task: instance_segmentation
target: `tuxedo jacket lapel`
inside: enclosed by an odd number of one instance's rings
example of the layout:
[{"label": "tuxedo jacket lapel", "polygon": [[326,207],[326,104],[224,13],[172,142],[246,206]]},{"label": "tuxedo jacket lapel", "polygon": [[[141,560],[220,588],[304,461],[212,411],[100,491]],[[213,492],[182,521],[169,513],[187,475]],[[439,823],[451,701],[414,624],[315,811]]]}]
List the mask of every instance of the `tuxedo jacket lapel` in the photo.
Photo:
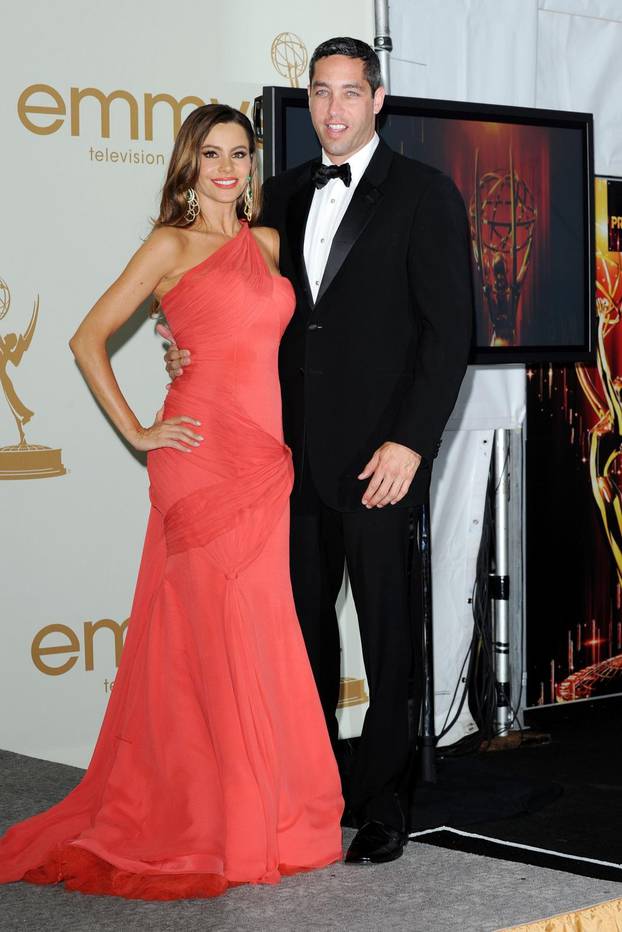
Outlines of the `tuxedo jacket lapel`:
[{"label": "tuxedo jacket lapel", "polygon": [[[392,151],[381,139],[377,148],[353,195],[351,202],[334,236],[315,304],[318,304],[329,287],[358,239],[373,216],[382,196],[381,186],[388,172],[392,159]],[[305,268],[303,258],[302,267]]]},{"label": "tuxedo jacket lapel", "polygon": [[302,285],[311,308],[314,303],[304,259],[304,239],[308,216],[315,189],[311,181],[312,164],[300,187],[291,197],[287,214],[287,235],[290,246],[292,259],[298,280]]}]

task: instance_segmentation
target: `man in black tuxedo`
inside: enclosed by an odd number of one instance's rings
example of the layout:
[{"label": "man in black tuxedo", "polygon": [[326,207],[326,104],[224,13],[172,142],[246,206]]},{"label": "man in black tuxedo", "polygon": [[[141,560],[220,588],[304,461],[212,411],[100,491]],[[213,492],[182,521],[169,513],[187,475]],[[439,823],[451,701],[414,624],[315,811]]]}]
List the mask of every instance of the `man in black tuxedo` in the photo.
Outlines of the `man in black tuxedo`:
[{"label": "man in black tuxedo", "polygon": [[[346,564],[358,617],[370,699],[350,781],[348,804],[361,825],[345,859],[351,863],[385,862],[400,856],[407,837],[408,772],[411,749],[408,703],[413,660],[410,534],[414,508],[426,500],[433,461],[464,374],[470,345],[472,300],[468,226],[463,202],[451,180],[437,170],[394,153],[375,133],[375,121],[384,101],[378,57],[368,44],[340,37],[321,44],[311,58],[309,96],[312,121],[323,148],[322,161],[307,163],[264,182],[264,223],[280,232],[280,271],[294,284],[298,306],[282,340],[279,359],[285,438],[293,453],[296,479],[291,504],[291,572],[296,607],[332,739],[337,740],[336,710],[340,680],[340,649],[335,605]],[[169,350],[169,371],[173,376],[184,355]]]}]

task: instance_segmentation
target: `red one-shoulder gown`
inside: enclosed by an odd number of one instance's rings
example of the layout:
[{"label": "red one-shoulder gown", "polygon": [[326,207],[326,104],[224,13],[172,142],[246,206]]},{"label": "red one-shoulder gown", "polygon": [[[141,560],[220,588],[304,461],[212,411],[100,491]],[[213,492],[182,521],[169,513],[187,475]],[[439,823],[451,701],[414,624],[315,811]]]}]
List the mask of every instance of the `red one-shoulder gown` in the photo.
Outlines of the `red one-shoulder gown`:
[{"label": "red one-shoulder gown", "polygon": [[190,454],[162,447],[147,456],[152,507],[123,656],[91,763],[81,783],[58,805],[11,828],[0,841],[0,882],[64,883],[71,890],[144,899],[167,899],[214,896],[236,883],[276,883],[283,874],[320,867],[340,859],[342,801],[339,778],[294,607],[288,561],[288,501],[292,483],[291,454],[283,442],[277,360],[279,341],[294,308],[293,290],[288,280],[270,274],[248,225],[243,224],[237,236],[189,271],[161,301],[177,343],[191,351],[192,363],[168,391],[164,416],[187,415],[200,419],[204,442]]}]

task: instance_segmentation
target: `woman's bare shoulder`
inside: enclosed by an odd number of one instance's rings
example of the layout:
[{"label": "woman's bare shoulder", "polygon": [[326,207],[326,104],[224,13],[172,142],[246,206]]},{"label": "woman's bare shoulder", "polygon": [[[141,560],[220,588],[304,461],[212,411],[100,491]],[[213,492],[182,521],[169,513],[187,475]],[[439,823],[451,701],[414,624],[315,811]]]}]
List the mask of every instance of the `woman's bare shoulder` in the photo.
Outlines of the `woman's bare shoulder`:
[{"label": "woman's bare shoulder", "polygon": [[167,256],[173,258],[183,252],[188,244],[188,234],[186,230],[170,226],[163,225],[154,228],[145,241],[145,245],[162,256]]},{"label": "woman's bare shoulder", "polygon": [[159,270],[161,277],[165,278],[178,268],[183,267],[188,247],[188,232],[183,229],[167,226],[159,226],[154,228],[145,241],[138,254],[145,261]]}]

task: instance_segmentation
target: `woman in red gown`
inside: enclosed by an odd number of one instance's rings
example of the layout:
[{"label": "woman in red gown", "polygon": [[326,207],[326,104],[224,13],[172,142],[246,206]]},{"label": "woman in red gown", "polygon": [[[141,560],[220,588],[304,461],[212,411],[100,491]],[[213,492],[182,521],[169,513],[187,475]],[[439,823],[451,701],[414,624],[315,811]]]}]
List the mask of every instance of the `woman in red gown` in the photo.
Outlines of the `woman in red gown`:
[{"label": "woman in red gown", "polygon": [[[79,326],[70,344],[91,389],[118,430],[137,450],[148,451],[151,512],[124,653],[91,763],[80,785],[55,807],[11,828],[0,841],[0,882],[64,883],[70,890],[145,899],[208,897],[241,883],[276,883],[283,874],[324,866],[341,858],[341,795],[339,778],[294,608],[288,569],[288,502],[292,481],[291,455],[283,442],[277,362],[278,343],[294,308],[293,288],[278,272],[278,233],[255,225],[259,198],[253,131],[244,115],[220,104],[199,107],[187,118],[176,139],[154,232]],[[150,428],[141,426],[114,380],[105,342],[152,292],[159,299],[177,343],[192,350],[193,366],[170,387],[162,413]]]}]

